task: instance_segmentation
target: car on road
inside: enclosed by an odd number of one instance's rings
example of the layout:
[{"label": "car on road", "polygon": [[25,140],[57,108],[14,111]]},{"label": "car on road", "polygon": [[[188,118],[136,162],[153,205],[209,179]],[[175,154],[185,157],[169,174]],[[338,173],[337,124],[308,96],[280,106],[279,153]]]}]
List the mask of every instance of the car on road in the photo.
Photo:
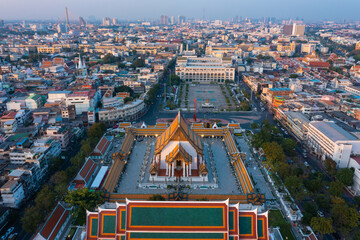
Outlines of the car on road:
[{"label": "car on road", "polygon": [[17,238],[18,234],[19,233],[15,233],[11,234],[8,238],[8,240],[15,240]]},{"label": "car on road", "polygon": [[308,167],[310,166],[308,162],[306,161],[305,160],[304,164],[307,168]]}]

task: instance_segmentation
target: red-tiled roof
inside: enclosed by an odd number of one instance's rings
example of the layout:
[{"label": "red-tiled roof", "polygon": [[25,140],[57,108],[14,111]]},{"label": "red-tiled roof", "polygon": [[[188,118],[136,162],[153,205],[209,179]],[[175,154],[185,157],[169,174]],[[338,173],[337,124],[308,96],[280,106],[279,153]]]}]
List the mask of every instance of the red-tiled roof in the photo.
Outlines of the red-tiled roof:
[{"label": "red-tiled roof", "polygon": [[56,208],[55,208],[53,212],[48,219],[43,227],[43,228],[40,233],[45,239],[48,239],[50,235],[53,231],[56,226],[57,226],[63,215],[66,210],[65,209],[61,204],[58,204]]},{"label": "red-tiled roof", "polygon": [[313,62],[309,62],[309,66],[311,67],[315,67],[316,69],[316,67],[321,68],[329,68],[330,66],[328,62],[312,61]]},{"label": "red-tiled roof", "polygon": [[65,211],[63,215],[61,217],[58,222],[49,239],[50,240],[54,240],[60,229],[66,220],[69,214],[69,211]]},{"label": "red-tiled roof", "polygon": [[360,165],[360,157],[350,157],[353,159]]},{"label": "red-tiled roof", "polygon": [[1,119],[14,119],[17,113],[16,111],[11,111],[13,112],[10,112],[6,115],[2,116]]},{"label": "red-tiled roof", "polygon": [[88,158],[86,162],[80,171],[79,174],[83,179],[85,179],[93,165],[94,164],[95,164],[93,160],[89,158]]},{"label": "red-tiled roof", "polygon": [[104,136],[103,136],[95,148],[92,154],[90,155],[97,156],[104,155],[109,146],[111,142],[112,141],[110,141]]},{"label": "red-tiled roof", "polygon": [[88,97],[88,99],[90,99],[95,95],[96,91],[95,89],[92,89],[88,91],[82,91],[72,92],[74,93],[67,95],[70,97]]},{"label": "red-tiled roof", "polygon": [[97,165],[95,162],[92,167],[88,173],[85,179],[85,182],[88,182],[90,178],[94,172],[97,166]]}]

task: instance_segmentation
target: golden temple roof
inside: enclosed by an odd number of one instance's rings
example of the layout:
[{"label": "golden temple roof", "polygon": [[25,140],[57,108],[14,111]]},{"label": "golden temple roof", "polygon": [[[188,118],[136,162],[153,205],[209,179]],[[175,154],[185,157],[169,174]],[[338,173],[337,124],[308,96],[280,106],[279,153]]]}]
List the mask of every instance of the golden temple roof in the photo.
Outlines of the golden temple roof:
[{"label": "golden temple roof", "polygon": [[171,140],[178,141],[187,141],[194,147],[197,152],[197,153],[202,154],[202,148],[201,139],[188,125],[183,117],[180,112],[179,112],[175,119],[173,121],[170,125],[157,139],[156,147],[155,150],[155,154],[159,154],[162,150]]},{"label": "golden temple roof", "polygon": [[171,152],[166,156],[166,160],[164,160],[168,163],[170,163],[179,158],[178,157],[178,156],[187,163],[190,163],[191,165],[192,160],[192,156],[182,147],[180,143],[178,144],[177,144]]}]

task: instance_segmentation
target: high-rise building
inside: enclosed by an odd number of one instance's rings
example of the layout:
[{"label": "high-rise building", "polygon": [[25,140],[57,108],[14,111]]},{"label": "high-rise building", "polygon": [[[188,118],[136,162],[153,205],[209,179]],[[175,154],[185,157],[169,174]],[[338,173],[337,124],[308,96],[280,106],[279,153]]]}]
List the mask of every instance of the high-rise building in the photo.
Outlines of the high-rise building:
[{"label": "high-rise building", "polygon": [[168,20],[169,20],[167,15],[162,15],[160,19],[160,24],[163,25],[168,25]]},{"label": "high-rise building", "polygon": [[112,18],[112,25],[116,26],[117,24],[118,26],[118,22],[117,18]]},{"label": "high-rise building", "polygon": [[0,27],[3,27],[4,25],[4,20],[0,19]]},{"label": "high-rise building", "polygon": [[79,18],[79,22],[80,26],[86,26],[86,21],[80,16]]},{"label": "high-rise building", "polygon": [[298,25],[295,23],[294,22],[293,33],[292,35],[297,36],[303,36],[305,32],[305,25]]},{"label": "high-rise building", "polygon": [[178,16],[178,20],[177,24],[181,25],[182,24],[185,22],[185,17],[183,16]]},{"label": "high-rise building", "polygon": [[102,25],[105,26],[110,26],[111,25],[110,18],[106,17],[104,19],[103,17]]},{"label": "high-rise building", "polygon": [[60,33],[65,33],[66,32],[66,28],[65,25],[61,24],[58,24],[57,27],[57,32]]},{"label": "high-rise building", "polygon": [[293,25],[284,25],[283,28],[283,34],[286,35],[292,35],[292,33]]},{"label": "high-rise building", "polygon": [[171,16],[170,19],[170,24],[173,25],[175,24],[175,20],[174,16]]},{"label": "high-rise building", "polygon": [[294,23],[290,25],[284,25],[283,28],[283,34],[285,35],[302,36],[304,35],[305,31],[305,25],[298,25],[295,23]]}]

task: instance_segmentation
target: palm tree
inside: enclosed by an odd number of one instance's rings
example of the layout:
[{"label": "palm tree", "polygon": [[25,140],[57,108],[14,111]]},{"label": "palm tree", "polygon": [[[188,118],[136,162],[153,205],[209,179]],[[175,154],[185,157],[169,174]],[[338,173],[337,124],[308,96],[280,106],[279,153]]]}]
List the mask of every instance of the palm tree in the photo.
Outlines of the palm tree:
[{"label": "palm tree", "polygon": [[323,235],[325,234],[329,234],[335,232],[332,225],[332,220],[324,217],[313,217],[311,220],[310,225],[313,230],[321,235],[321,240],[323,239]]}]

